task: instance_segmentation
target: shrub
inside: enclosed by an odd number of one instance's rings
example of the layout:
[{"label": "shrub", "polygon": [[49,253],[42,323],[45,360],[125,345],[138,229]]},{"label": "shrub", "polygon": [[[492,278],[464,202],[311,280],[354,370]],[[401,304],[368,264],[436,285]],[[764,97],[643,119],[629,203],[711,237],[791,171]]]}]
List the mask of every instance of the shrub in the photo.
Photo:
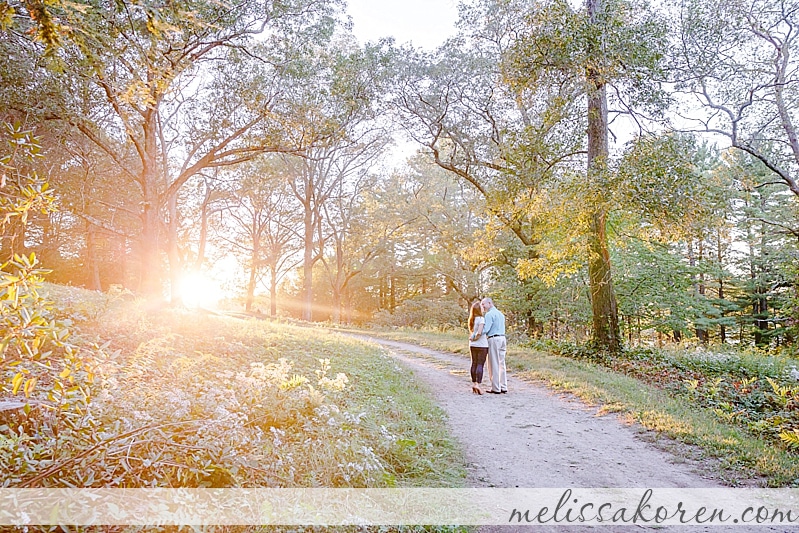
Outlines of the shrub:
[{"label": "shrub", "polygon": [[464,328],[469,314],[457,301],[447,298],[432,299],[418,296],[404,302],[392,312],[381,311],[376,314],[373,321],[377,326],[398,327],[412,327],[437,329],[442,331],[450,329]]},{"label": "shrub", "polygon": [[18,257],[0,270],[0,329],[3,333],[0,343],[0,433],[6,436],[0,449],[0,468],[4,473],[4,485],[9,486],[46,465],[69,455],[71,449],[84,446],[86,414],[94,389],[95,365],[104,352],[96,344],[86,343],[82,348],[74,343],[69,329],[70,321],[57,319],[53,302],[40,295],[43,271],[36,268],[35,257]]},{"label": "shrub", "polygon": [[[86,400],[57,426],[49,425],[46,412],[33,410],[23,423],[5,423],[0,441],[0,466],[6,486],[95,487],[213,487],[394,486],[401,483],[435,483],[450,476],[441,465],[457,460],[454,446],[448,446],[441,417],[412,390],[392,359],[369,345],[331,338],[327,332],[256,320],[238,320],[172,309],[152,310],[145,302],[126,298],[107,298],[91,291],[51,286],[47,292],[68,298],[59,308],[79,310],[81,330],[71,337],[74,345],[92,345],[87,333],[114,340],[98,350],[80,352],[93,355],[93,380],[82,385]],[[346,363],[346,374],[337,367]]]}]

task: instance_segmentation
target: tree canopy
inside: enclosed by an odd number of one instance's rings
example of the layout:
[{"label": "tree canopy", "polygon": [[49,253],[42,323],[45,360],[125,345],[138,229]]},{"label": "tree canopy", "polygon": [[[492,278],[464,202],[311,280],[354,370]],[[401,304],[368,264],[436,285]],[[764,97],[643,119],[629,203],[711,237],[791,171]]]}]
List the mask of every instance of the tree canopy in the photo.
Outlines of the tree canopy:
[{"label": "tree canopy", "polygon": [[[350,31],[343,5],[335,1],[241,2],[229,4],[199,0],[159,3],[148,0],[20,2],[0,1],[0,113],[14,148],[3,160],[1,257],[35,254],[56,281],[103,289],[119,284],[148,297],[182,300],[178,288],[189,273],[219,276],[246,311],[338,322],[369,321],[400,325],[429,317],[430,325],[457,325],[474,299],[492,294],[519,335],[591,341],[603,350],[647,342],[741,343],[776,349],[794,346],[798,322],[799,136],[796,130],[799,7],[782,0],[645,2],[641,0],[471,0],[460,5],[459,34],[430,52],[386,40],[360,44]],[[391,161],[392,145],[405,136],[414,142],[418,152],[405,162]],[[12,165],[23,148],[33,154],[22,166]]]}]

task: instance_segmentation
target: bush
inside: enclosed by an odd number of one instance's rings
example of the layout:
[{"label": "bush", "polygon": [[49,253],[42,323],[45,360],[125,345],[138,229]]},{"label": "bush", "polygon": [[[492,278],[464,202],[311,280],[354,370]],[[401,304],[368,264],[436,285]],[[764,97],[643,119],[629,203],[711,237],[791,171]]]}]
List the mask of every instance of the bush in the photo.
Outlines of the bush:
[{"label": "bush", "polygon": [[35,257],[16,257],[0,271],[0,329],[3,333],[0,343],[0,433],[5,436],[0,446],[0,468],[4,473],[3,486],[11,486],[43,467],[69,456],[76,447],[83,448],[91,429],[86,430],[88,406],[95,389],[95,366],[104,353],[96,344],[88,343],[81,347],[74,342],[69,328],[71,321],[57,318],[53,302],[41,296],[43,271],[36,268]]},{"label": "bush", "polygon": [[392,312],[380,311],[373,317],[373,323],[378,326],[389,327],[411,327],[436,329],[441,331],[464,328],[468,319],[468,312],[457,301],[447,298],[432,299],[418,296],[404,302]]},{"label": "bush", "polygon": [[[24,424],[6,424],[2,430],[7,437],[0,449],[0,463],[7,486],[147,487],[304,486],[375,486],[385,482],[384,466],[358,424],[357,418],[339,405],[349,381],[344,373],[332,373],[329,359],[294,353],[295,362],[278,356],[278,347],[291,348],[291,337],[266,330],[275,341],[264,343],[263,324],[224,328],[232,338],[213,334],[227,324],[222,319],[172,311],[153,313],[137,302],[121,304],[107,317],[106,329],[119,349],[96,359],[92,382],[79,387],[84,399],[80,409],[73,409],[67,425],[53,426],[46,412],[31,411]],[[308,464],[306,450],[312,450],[316,467]]]},{"label": "bush", "polygon": [[[5,485],[12,487],[292,487],[339,486],[376,487],[418,483],[423,486],[451,484],[458,451],[448,442],[441,414],[406,381],[392,359],[370,345],[332,337],[325,331],[255,320],[239,320],[172,309],[154,310],[143,301],[71,288],[47,286],[62,311],[75,313],[72,342],[93,359],[91,380],[72,372],[80,401],[54,418],[54,404],[7,416],[0,430],[0,467]],[[99,349],[88,334],[113,340]]]}]

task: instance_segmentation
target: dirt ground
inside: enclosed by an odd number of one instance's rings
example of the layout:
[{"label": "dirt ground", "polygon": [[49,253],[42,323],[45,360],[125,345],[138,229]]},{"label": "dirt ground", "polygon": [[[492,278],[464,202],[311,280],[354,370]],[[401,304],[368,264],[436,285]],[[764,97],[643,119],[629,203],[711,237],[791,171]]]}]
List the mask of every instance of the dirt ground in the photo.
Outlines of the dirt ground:
[{"label": "dirt ground", "polygon": [[[509,374],[507,395],[472,394],[469,375],[469,360],[464,356],[432,350],[410,344],[362,336],[356,336],[382,346],[430,390],[431,394],[448,415],[451,433],[460,443],[468,463],[468,484],[475,487],[524,488],[611,488],[615,487],[688,488],[724,487],[714,476],[712,464],[688,460],[678,454],[681,447],[666,440],[654,445],[652,436],[641,427],[627,424],[614,415],[599,416],[596,408],[587,406],[576,399],[553,391],[541,385],[523,381]],[[535,526],[536,531],[622,531],[629,532],[657,528],[641,526],[579,526],[559,525],[555,526]],[[784,527],[731,527],[711,526],[657,527],[661,531],[789,531]],[[480,527],[480,533],[506,532],[531,528],[531,526]],[[482,384],[485,390],[487,381],[485,376]]]}]

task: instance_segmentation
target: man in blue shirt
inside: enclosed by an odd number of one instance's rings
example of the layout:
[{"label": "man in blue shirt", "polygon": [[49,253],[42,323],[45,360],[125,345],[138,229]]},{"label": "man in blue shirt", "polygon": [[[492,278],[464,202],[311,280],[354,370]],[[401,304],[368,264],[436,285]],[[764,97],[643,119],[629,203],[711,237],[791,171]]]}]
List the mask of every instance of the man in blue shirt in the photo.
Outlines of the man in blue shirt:
[{"label": "man in blue shirt", "polygon": [[486,392],[494,394],[507,393],[507,376],[505,359],[506,359],[507,344],[505,334],[505,316],[494,305],[492,299],[487,297],[480,302],[483,310],[485,321],[484,332],[488,339],[489,351],[488,356],[490,363],[488,367],[488,376],[492,389]]}]

